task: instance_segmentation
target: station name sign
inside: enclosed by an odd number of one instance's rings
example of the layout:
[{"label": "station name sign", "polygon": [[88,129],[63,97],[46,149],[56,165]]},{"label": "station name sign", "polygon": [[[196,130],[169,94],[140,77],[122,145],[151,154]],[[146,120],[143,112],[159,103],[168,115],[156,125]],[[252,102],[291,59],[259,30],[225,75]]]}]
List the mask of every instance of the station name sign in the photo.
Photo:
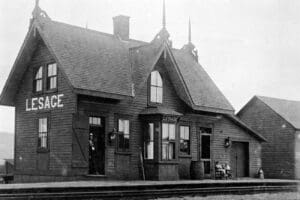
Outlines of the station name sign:
[{"label": "station name sign", "polygon": [[62,96],[63,98],[64,94],[59,94],[57,95],[48,96],[40,97],[35,97],[30,99],[26,99],[26,111],[33,111],[46,109],[61,108],[64,106],[62,102]]}]

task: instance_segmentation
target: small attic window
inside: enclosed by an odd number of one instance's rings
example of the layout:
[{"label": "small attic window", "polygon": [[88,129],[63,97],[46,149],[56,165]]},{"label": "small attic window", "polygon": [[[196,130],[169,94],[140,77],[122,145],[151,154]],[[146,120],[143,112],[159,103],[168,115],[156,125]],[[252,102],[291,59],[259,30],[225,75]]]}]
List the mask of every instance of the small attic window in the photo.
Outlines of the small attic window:
[{"label": "small attic window", "polygon": [[47,67],[47,90],[49,90],[56,89],[57,87],[57,64],[55,63],[51,63],[53,64],[48,64]]},{"label": "small attic window", "polygon": [[151,78],[150,95],[150,101],[154,103],[162,103],[163,93],[163,85],[161,76],[159,72],[158,71],[155,71],[151,72]]},{"label": "small attic window", "polygon": [[43,86],[42,82],[43,84],[43,66],[40,66],[37,70],[35,74],[33,86],[34,92],[38,92],[42,91]]}]

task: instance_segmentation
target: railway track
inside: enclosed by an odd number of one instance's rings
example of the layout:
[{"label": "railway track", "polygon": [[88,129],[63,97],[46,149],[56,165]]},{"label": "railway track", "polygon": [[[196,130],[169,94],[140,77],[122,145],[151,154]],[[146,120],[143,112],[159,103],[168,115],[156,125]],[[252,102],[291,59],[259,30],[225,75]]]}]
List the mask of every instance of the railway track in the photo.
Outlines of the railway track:
[{"label": "railway track", "polygon": [[196,196],[202,196],[224,194],[251,194],[256,193],[297,191],[298,187],[297,183],[280,182],[281,183],[214,183],[206,184],[208,183],[185,184],[175,184],[155,185],[157,184],[145,185],[119,186],[85,187],[61,187],[57,188],[53,187],[49,188],[37,188],[15,189],[0,189],[0,199],[149,199],[161,197]]}]

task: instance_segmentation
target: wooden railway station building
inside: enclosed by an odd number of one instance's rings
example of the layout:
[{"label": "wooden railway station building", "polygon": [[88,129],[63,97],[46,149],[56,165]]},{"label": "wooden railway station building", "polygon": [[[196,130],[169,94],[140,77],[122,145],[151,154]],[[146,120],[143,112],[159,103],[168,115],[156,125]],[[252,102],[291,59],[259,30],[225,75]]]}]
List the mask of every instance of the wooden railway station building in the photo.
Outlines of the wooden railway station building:
[{"label": "wooden railway station building", "polygon": [[27,182],[69,180],[80,180],[91,176],[109,179],[136,180],[143,179],[143,173],[147,180],[168,180],[191,179],[190,166],[192,161],[203,161],[204,171],[204,178],[214,178],[214,162],[229,163],[235,177],[254,177],[261,166],[261,144],[265,139],[234,116],[234,109],[199,63],[197,52],[191,41],[190,30],[188,43],[180,49],[173,49],[166,26],[164,13],[162,30],[149,43],[129,38],[129,17],[121,15],[113,18],[113,35],[54,21],[36,4],[29,29],[0,97],[0,105],[15,106],[15,182]]}]

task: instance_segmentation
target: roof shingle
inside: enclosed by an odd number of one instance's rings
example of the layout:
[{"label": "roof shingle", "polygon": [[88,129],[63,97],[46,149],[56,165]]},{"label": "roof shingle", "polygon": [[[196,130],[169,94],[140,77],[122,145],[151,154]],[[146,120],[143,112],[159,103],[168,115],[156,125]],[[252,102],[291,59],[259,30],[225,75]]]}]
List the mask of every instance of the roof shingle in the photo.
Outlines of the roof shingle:
[{"label": "roof shingle", "polygon": [[293,126],[297,129],[300,129],[300,101],[296,101],[281,99],[268,97],[262,96],[256,96],[258,99],[262,101],[278,114]]}]

